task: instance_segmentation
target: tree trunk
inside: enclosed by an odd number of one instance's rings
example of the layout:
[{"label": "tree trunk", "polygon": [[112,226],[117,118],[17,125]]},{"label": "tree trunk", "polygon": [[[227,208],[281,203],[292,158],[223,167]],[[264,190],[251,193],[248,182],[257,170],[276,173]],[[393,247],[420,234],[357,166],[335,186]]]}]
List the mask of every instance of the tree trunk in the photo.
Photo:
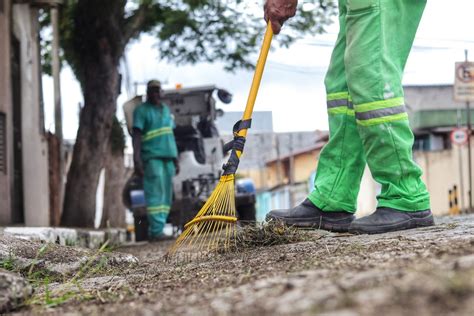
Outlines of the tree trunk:
[{"label": "tree trunk", "polygon": [[[125,1],[107,0],[109,1],[79,0],[74,9],[74,17],[71,31],[65,41],[68,46],[66,57],[81,84],[84,100],[84,106],[81,112],[78,132],[66,184],[63,212],[61,221],[63,226],[84,227],[94,227],[96,200],[96,192],[100,171],[104,165],[106,152],[109,145],[112,125],[115,116],[116,104],[120,82],[118,68],[120,59],[124,51],[124,41],[122,28]],[[62,21],[67,24],[72,21]]]},{"label": "tree trunk", "polygon": [[47,133],[48,146],[49,170],[50,209],[50,225],[55,227],[60,225],[61,211],[60,198],[59,193],[62,188],[62,178],[59,171],[60,149],[60,142],[57,136],[49,132]]},{"label": "tree trunk", "polygon": [[122,192],[126,182],[126,169],[124,163],[124,156],[125,138],[121,124],[115,118],[105,161],[105,179],[104,202],[102,217],[100,227],[102,228],[111,227],[115,228],[120,227],[125,227],[125,208],[122,199]]},{"label": "tree trunk", "polygon": [[106,160],[105,173],[104,207],[100,227],[102,228],[111,227],[115,228],[120,227],[125,227],[125,208],[122,201],[122,192],[126,181],[124,161],[123,155],[108,155]]},{"label": "tree trunk", "polygon": [[79,128],[73,153],[73,157],[67,180],[63,213],[62,218],[62,224],[66,226],[81,227],[94,227],[94,223],[96,203],[96,192],[101,168],[104,166],[105,155],[109,142],[111,128],[116,108],[117,88],[119,75],[115,64],[108,67],[101,67],[95,64],[97,71],[91,68],[93,75],[89,76],[84,90],[85,102],[84,107],[81,112]]}]

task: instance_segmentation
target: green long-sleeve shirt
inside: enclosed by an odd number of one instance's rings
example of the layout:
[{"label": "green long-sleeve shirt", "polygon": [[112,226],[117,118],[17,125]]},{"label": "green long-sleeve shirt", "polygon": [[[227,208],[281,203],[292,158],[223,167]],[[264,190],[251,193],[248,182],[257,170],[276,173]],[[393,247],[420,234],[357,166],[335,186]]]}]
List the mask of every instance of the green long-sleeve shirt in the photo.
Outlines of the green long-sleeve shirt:
[{"label": "green long-sleeve shirt", "polygon": [[162,102],[160,106],[145,102],[137,107],[134,112],[134,116],[133,127],[142,130],[142,144],[141,148],[142,160],[146,161],[152,158],[176,158],[178,153],[173,131],[175,125],[168,106]]}]

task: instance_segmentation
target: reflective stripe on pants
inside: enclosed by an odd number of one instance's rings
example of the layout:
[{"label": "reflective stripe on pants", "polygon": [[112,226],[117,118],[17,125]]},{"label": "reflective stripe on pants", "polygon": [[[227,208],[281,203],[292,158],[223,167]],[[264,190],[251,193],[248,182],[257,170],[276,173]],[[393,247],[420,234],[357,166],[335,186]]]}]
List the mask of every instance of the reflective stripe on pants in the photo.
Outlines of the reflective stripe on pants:
[{"label": "reflective stripe on pants", "polygon": [[404,211],[413,211],[430,209],[429,195],[424,184],[421,180],[421,170],[414,161],[412,156],[413,134],[410,129],[403,96],[402,75],[425,4],[427,0],[339,0],[339,15],[340,31],[325,80],[330,134],[330,140],[321,153],[316,174],[314,191],[309,195],[309,199],[317,206],[326,211],[355,211],[360,184],[366,161],[374,179],[381,184],[381,192],[377,198],[379,207],[389,207]]}]

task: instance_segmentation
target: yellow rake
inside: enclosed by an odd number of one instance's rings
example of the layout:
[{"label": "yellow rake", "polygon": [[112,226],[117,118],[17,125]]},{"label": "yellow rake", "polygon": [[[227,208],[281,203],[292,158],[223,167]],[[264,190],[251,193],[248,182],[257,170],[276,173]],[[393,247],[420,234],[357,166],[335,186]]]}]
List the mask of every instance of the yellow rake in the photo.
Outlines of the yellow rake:
[{"label": "yellow rake", "polygon": [[168,251],[167,257],[172,257],[178,253],[197,254],[214,251],[226,251],[230,249],[232,240],[235,240],[237,219],[236,215],[235,196],[235,174],[243,150],[248,128],[249,128],[255,102],[263,73],[265,64],[271,44],[273,33],[269,22],[268,23],[258,61],[256,67],[244,114],[242,120],[236,123],[234,127],[234,138],[232,150],[229,160],[224,167],[224,172],[219,181],[215,189],[202,208],[197,214],[194,219],[187,223],[183,232],[178,238],[174,245]]}]

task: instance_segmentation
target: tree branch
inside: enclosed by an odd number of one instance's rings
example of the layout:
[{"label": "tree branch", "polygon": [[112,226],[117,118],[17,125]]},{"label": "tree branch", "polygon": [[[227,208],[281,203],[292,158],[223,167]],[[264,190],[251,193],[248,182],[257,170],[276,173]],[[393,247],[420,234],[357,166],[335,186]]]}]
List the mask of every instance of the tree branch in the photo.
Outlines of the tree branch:
[{"label": "tree branch", "polygon": [[123,37],[125,45],[133,38],[138,36],[142,31],[147,22],[147,13],[151,8],[149,1],[142,3],[132,16],[128,17],[125,22],[123,34]]}]

